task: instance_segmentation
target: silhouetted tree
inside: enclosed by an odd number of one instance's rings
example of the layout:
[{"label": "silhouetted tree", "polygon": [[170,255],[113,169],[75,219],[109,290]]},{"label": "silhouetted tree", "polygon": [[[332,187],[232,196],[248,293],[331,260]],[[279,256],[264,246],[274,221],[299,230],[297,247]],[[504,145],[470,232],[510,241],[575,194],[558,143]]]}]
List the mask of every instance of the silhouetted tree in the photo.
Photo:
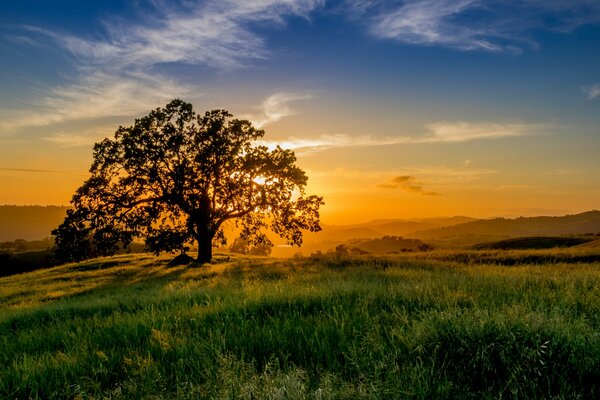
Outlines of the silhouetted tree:
[{"label": "silhouetted tree", "polygon": [[241,237],[251,243],[270,243],[263,231],[268,227],[292,245],[302,244],[302,230],[319,231],[319,207],[323,204],[321,196],[305,196],[306,173],[296,165],[295,154],[278,146],[273,150],[254,143],[264,135],[264,131],[255,129],[249,121],[234,118],[225,110],[208,111],[202,116],[195,113],[191,105],[180,100],[174,100],[163,108],[158,108],[129,127],[119,127],[113,139],[105,139],[94,146],[94,160],[90,170],[91,176],[76,192],[65,220],[53,233],[56,237],[57,255],[64,260],[77,260],[114,253],[121,248],[128,246],[134,238],[144,238],[147,250],[157,253],[164,251],[184,251],[189,244],[198,243],[197,262],[211,261],[213,240],[224,242],[223,223],[232,219],[241,229]]}]

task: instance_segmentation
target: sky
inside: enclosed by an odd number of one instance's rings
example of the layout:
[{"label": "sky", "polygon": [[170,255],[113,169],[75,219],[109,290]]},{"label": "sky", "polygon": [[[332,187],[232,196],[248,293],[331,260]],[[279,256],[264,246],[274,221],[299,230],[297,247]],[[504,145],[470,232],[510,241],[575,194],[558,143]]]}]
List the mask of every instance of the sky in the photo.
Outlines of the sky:
[{"label": "sky", "polygon": [[600,6],[598,0],[187,0],[24,0],[0,2],[0,204],[66,204],[88,175],[94,143],[176,97],[192,103],[198,112],[222,107],[266,130],[265,143],[295,149],[299,164],[309,175],[308,192],[324,196],[323,223],[346,224],[378,219],[466,215],[474,217],[560,215],[600,208]]}]

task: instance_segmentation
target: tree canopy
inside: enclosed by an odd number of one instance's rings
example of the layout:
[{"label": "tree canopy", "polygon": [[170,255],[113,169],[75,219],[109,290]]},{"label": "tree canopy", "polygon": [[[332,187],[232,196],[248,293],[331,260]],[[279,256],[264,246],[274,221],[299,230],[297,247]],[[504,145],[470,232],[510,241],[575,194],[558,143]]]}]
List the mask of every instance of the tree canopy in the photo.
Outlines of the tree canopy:
[{"label": "tree canopy", "polygon": [[144,238],[148,251],[183,251],[196,241],[198,245],[197,262],[211,261],[213,241],[224,244],[224,223],[232,220],[241,230],[240,236],[254,244],[272,244],[265,234],[268,228],[291,245],[302,245],[302,230],[319,231],[319,207],[323,204],[322,197],[304,194],[308,176],[297,166],[295,152],[277,147],[272,150],[256,143],[265,134],[246,120],[236,119],[225,110],[213,110],[201,115],[194,112],[191,104],[174,99],[163,108],[157,108],[144,117],[136,120],[132,127],[119,127],[112,139],[105,139],[94,146],[91,175],[72,197],[72,206],[62,224],[54,232],[58,258],[71,261],[112,254],[129,245],[135,238]]}]

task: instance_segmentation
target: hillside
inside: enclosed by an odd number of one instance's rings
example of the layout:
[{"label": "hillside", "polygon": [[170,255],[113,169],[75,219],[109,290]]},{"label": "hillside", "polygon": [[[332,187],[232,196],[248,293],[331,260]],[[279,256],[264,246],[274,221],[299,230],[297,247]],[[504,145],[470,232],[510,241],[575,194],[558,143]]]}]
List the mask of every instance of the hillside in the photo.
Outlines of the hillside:
[{"label": "hillside", "polygon": [[489,241],[504,238],[534,236],[556,236],[574,234],[600,233],[600,211],[590,211],[585,213],[555,217],[522,217],[514,219],[497,218],[486,220],[479,220],[446,227],[431,229],[417,232],[410,236],[424,240],[436,240],[466,237],[489,237]]},{"label": "hillside", "polygon": [[12,241],[16,239],[34,240],[38,240],[49,237],[51,230],[57,227],[64,219],[68,207],[56,206],[25,206],[3,205],[0,208],[0,242],[5,241]]},{"label": "hillside", "polygon": [[331,225],[323,224],[323,230],[318,233],[320,240],[343,241],[351,239],[364,238],[375,238],[389,235],[396,236],[405,236],[420,231],[437,228],[450,226],[478,220],[469,217],[457,216],[455,217],[418,219],[410,220],[401,219],[379,220],[374,220],[366,223],[346,225]]},{"label": "hillside", "polygon": [[[88,261],[0,279],[0,398],[100,398],[239,399],[438,398],[598,398],[600,394],[600,322],[596,315],[600,305],[600,254],[570,250],[487,252],[485,264],[473,263],[483,252],[429,252],[380,257],[350,257],[338,254],[281,261],[264,258],[226,258],[219,254],[215,263],[199,267],[165,267],[170,256],[125,255]],[[581,257],[591,257],[595,263],[581,263]],[[536,264],[541,260],[549,260],[547,265]]]},{"label": "hillside", "polygon": [[334,225],[322,224],[322,231],[315,233],[308,232],[304,234],[304,239],[302,249],[295,248],[283,247],[275,248],[272,255],[278,257],[289,257],[296,253],[300,252],[306,255],[316,251],[325,251],[330,250],[341,244],[352,246],[352,242],[358,239],[377,239],[387,236],[412,236],[416,231],[441,227],[445,227],[453,225],[477,220],[473,218],[460,216],[448,217],[417,219],[412,220],[404,219],[375,220],[365,223],[345,225]]},{"label": "hillside", "polygon": [[542,249],[565,248],[578,246],[592,241],[593,239],[582,237],[561,237],[544,236],[540,237],[522,237],[492,242],[481,243],[473,246],[474,249],[483,250],[503,250],[526,249]]}]

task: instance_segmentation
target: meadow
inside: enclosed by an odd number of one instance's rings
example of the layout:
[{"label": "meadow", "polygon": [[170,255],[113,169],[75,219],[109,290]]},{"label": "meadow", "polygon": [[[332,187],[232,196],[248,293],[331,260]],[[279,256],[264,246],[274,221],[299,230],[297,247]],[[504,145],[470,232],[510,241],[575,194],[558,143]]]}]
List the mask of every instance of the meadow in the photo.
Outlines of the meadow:
[{"label": "meadow", "polygon": [[595,248],[572,249],[495,251],[437,251],[378,256],[337,254],[281,259],[218,255],[212,265],[167,268],[170,256],[121,255],[0,278],[0,398],[152,399],[167,398],[265,399],[540,398],[599,398],[600,392],[600,251]]}]

